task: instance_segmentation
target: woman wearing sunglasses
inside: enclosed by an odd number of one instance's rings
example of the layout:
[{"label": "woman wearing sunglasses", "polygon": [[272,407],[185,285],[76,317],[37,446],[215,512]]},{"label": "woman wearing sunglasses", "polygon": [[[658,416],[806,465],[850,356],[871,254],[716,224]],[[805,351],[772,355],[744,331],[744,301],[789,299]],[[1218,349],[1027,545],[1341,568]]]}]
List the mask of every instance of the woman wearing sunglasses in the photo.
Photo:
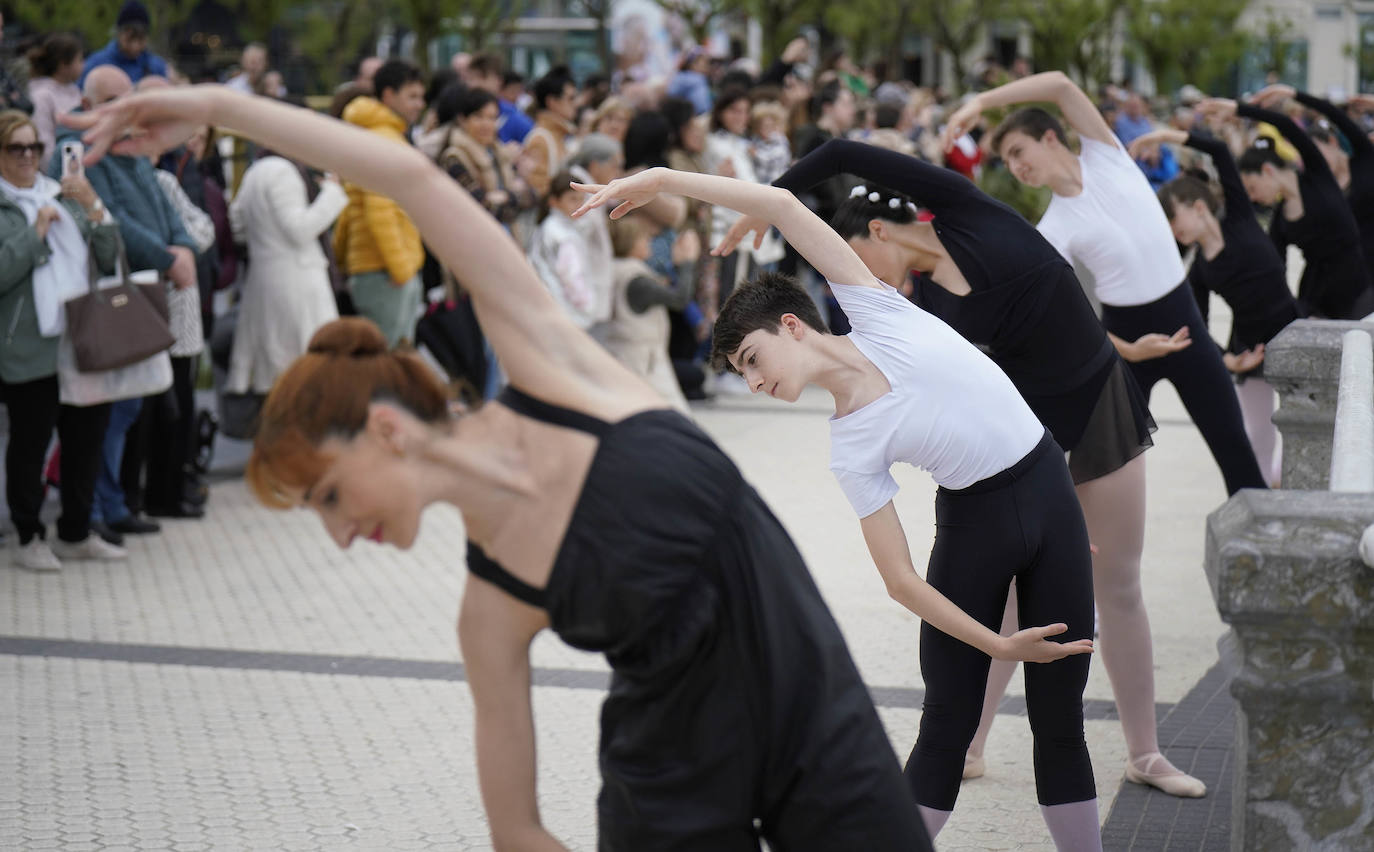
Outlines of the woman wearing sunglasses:
[{"label": "woman wearing sunglasses", "polygon": [[[0,111],[0,336],[0,391],[8,408],[10,431],[5,460],[9,513],[18,533],[17,566],[36,571],[59,571],[62,560],[123,559],[126,551],[91,534],[91,514],[94,486],[110,405],[79,407],[60,404],[57,374],[57,345],[65,325],[64,301],[84,293],[88,285],[88,244],[96,253],[97,264],[105,273],[115,270],[116,226],[83,176],[68,176],[60,182],[42,175],[39,166],[45,148],[31,119],[20,111]],[[62,511],[55,540],[49,541],[39,515],[43,500],[42,467],[53,429],[57,428],[62,447]]]}]

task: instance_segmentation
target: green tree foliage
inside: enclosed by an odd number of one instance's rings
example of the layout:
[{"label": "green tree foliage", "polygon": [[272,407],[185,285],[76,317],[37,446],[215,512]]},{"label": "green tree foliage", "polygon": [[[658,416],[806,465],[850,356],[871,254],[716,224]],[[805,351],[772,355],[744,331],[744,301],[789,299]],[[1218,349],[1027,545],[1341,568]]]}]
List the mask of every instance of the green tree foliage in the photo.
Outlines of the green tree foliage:
[{"label": "green tree foliage", "polygon": [[845,39],[856,59],[879,54],[886,60],[890,69],[899,69],[901,65],[903,39],[912,31],[921,9],[917,4],[887,0],[849,0],[849,2],[831,4],[826,7],[824,20],[829,28]]},{"label": "green tree foliage", "polygon": [[524,15],[530,4],[529,0],[460,0],[463,10],[450,23],[462,35],[465,48],[472,52],[487,49],[494,38],[507,35],[513,31],[519,18]]},{"label": "green tree foliage", "polygon": [[1204,90],[1213,91],[1246,50],[1248,37],[1236,28],[1236,22],[1248,4],[1248,0],[1128,0],[1126,15],[1130,34],[1135,47],[1154,78],[1159,91],[1169,91],[1183,84],[1200,85]]},{"label": "green tree foliage", "polygon": [[329,3],[298,4],[304,13],[292,30],[300,53],[318,69],[319,82],[326,92],[343,81],[343,70],[360,56],[370,52],[368,45],[386,9],[386,0],[335,0]]},{"label": "green tree foliage", "polygon": [[968,85],[968,70],[965,63],[969,53],[984,37],[986,24],[1006,13],[1009,8],[1009,0],[929,0],[916,6],[913,23],[928,34],[938,48],[951,57],[955,72],[954,89],[961,90]]},{"label": "green tree foliage", "polygon": [[[116,2],[97,2],[93,0],[13,0],[8,5],[15,20],[38,32],[69,31],[78,33],[85,39],[89,49],[93,50],[105,44],[113,35],[115,20],[120,4]],[[149,32],[150,46],[158,53],[167,54],[170,48],[169,35],[173,28],[183,23],[198,0],[146,0],[145,5],[148,10],[152,25]]]},{"label": "green tree foliage", "polygon": [[1297,28],[1287,16],[1277,11],[1271,6],[1267,6],[1256,39],[1263,57],[1262,64],[1266,71],[1283,74],[1289,63],[1289,54]]},{"label": "green tree foliage", "polygon": [[1109,76],[1112,57],[1112,40],[1113,28],[1126,0],[1012,0],[1011,15],[1025,21],[1028,26],[1035,65],[1042,70],[1062,70],[1086,88],[1095,82],[1104,82]]},{"label": "green tree foliage", "polygon": [[89,0],[13,0],[8,4],[11,20],[23,23],[28,29],[39,32],[49,32],[59,30],[75,31],[85,39],[89,49],[93,50],[105,44],[112,35],[114,22],[118,9],[116,3],[94,3]]},{"label": "green tree foliage", "polygon": [[824,0],[738,0],[738,9],[762,24],[764,44],[762,63],[766,66],[780,55],[787,43],[797,36],[803,26],[815,24],[823,16]]}]

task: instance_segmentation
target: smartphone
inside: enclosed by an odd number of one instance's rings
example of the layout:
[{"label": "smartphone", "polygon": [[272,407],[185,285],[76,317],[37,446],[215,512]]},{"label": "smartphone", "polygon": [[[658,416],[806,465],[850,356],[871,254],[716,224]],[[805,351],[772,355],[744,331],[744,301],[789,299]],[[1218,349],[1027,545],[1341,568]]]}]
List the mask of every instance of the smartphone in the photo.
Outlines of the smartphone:
[{"label": "smartphone", "polygon": [[60,147],[60,153],[62,165],[62,177],[83,175],[84,144],[78,140],[63,141]]}]

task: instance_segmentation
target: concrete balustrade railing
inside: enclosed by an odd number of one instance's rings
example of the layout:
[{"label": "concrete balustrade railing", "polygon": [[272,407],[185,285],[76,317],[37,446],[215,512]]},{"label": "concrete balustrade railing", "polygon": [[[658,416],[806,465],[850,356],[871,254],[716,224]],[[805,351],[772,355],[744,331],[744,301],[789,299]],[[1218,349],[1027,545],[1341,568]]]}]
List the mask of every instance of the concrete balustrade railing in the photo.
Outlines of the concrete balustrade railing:
[{"label": "concrete balustrade railing", "polygon": [[1280,392],[1280,406],[1273,419],[1284,434],[1283,491],[1241,491],[1207,519],[1206,571],[1221,617],[1233,628],[1221,644],[1223,657],[1233,670],[1232,693],[1238,704],[1232,850],[1374,850],[1374,570],[1366,559],[1374,560],[1374,364],[1369,334],[1374,324],[1300,320],[1267,346],[1265,376]]},{"label": "concrete balustrade railing", "polygon": [[1374,492],[1374,345],[1368,332],[1356,328],[1344,333],[1342,340],[1342,354],[1338,386],[1337,406],[1333,434],[1330,490],[1334,492]]}]

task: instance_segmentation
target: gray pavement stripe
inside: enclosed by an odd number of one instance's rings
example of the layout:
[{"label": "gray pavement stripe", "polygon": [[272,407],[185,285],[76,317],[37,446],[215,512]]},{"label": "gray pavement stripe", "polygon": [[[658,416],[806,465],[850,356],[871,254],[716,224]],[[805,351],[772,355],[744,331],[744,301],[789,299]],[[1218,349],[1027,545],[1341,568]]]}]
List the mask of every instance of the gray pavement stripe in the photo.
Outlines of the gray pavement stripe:
[{"label": "gray pavement stripe", "polygon": [[[120,643],[0,635],[0,656],[42,657],[198,667],[427,680],[466,681],[466,671],[462,662],[258,651],[181,646]],[[605,691],[609,684],[609,673],[590,670],[536,667],[532,671],[532,685]],[[879,708],[920,709],[925,694],[922,689],[906,687],[869,686],[873,701]],[[1086,721],[1116,720],[1115,702],[1091,699],[1083,701]],[[1001,715],[1026,715],[1024,698],[1007,696],[998,709]],[[1174,706],[1160,703],[1157,710],[1162,717]]]}]

